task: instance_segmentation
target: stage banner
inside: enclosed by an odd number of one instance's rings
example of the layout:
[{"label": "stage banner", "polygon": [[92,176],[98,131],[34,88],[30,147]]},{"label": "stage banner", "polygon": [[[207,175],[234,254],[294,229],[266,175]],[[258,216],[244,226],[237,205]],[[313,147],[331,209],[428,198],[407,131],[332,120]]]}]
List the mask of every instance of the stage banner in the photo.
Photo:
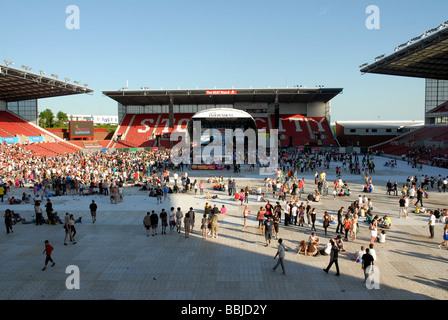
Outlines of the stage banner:
[{"label": "stage banner", "polygon": [[192,165],[191,168],[193,170],[223,170],[225,169],[223,165],[211,165],[202,164],[198,165]]}]

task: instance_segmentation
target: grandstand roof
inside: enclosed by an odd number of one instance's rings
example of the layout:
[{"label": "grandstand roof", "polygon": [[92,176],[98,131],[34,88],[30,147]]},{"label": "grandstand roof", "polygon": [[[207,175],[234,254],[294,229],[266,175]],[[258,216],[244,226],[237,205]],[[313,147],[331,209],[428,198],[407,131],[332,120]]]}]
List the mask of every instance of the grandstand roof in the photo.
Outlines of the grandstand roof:
[{"label": "grandstand roof", "polygon": [[77,85],[58,80],[55,78],[51,78],[36,74],[26,71],[13,68],[8,66],[0,65],[0,99],[7,102],[37,99],[61,96],[65,96],[84,93],[93,93],[93,90]]},{"label": "grandstand roof", "polygon": [[334,123],[348,129],[379,129],[400,128],[418,128],[424,126],[424,121],[338,121]]},{"label": "grandstand roof", "polygon": [[103,91],[103,94],[123,105],[137,105],[141,106],[150,105],[169,105],[171,98],[174,105],[216,105],[240,103],[244,102],[261,103],[275,103],[278,95],[278,103],[298,103],[327,102],[331,100],[343,91],[343,89],[317,88],[294,88],[272,89],[217,89],[207,90],[203,89],[189,90],[133,90]]},{"label": "grandstand roof", "polygon": [[395,49],[395,53],[385,57],[378,57],[376,62],[362,68],[361,70],[362,74],[369,73],[411,77],[430,79],[448,80],[448,28],[443,28],[445,24],[436,29],[430,30],[421,36],[415,38],[404,44],[399,46]]}]

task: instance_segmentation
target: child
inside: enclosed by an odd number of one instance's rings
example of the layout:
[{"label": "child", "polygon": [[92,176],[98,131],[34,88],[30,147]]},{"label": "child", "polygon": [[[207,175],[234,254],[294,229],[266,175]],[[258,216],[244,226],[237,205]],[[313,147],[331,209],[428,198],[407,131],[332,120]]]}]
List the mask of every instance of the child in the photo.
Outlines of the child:
[{"label": "child", "polygon": [[55,263],[52,258],[51,255],[54,248],[50,245],[48,240],[45,240],[45,248],[43,252],[43,254],[46,254],[45,266],[44,267],[42,270],[43,271],[45,271],[47,266],[48,262],[52,262],[52,268],[55,264]]}]

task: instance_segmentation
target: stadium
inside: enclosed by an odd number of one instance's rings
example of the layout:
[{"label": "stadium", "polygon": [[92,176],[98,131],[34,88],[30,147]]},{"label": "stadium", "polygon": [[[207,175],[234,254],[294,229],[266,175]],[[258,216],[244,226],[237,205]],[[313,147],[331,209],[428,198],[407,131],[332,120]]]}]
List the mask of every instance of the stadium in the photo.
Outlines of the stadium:
[{"label": "stadium", "polygon": [[[332,121],[332,107],[344,88],[242,88],[155,90],[143,89],[100,90],[103,95],[117,103],[118,127],[111,135],[98,132],[93,121],[70,120],[68,132],[42,129],[38,124],[40,99],[91,94],[95,92],[84,84],[61,81],[56,74],[46,77],[44,72],[32,73],[29,67],[15,68],[8,59],[0,68],[0,136],[3,157],[1,165],[3,183],[10,186],[8,201],[0,205],[4,209],[14,208],[21,218],[13,236],[3,235],[0,257],[5,261],[0,284],[0,299],[71,300],[217,300],[316,300],[404,299],[447,300],[446,286],[436,271],[446,267],[446,251],[436,249],[436,242],[422,234],[428,230],[428,215],[422,214],[423,203],[405,219],[398,215],[399,183],[426,185],[430,197],[421,199],[427,208],[446,210],[445,194],[432,185],[446,176],[448,145],[448,71],[445,63],[448,53],[448,23],[442,25],[396,48],[394,55],[377,57],[375,63],[361,66],[361,73],[426,79],[425,122]],[[282,168],[268,177],[247,168],[241,172],[224,171],[218,166],[175,168],[170,163],[169,152],[175,143],[170,136],[178,132],[193,137],[195,121],[201,121],[201,130],[212,130],[200,136],[203,146],[215,141],[214,131],[222,134],[227,129],[254,129],[257,140],[270,137],[271,130],[278,130],[279,155]],[[339,221],[325,218],[327,213],[335,218],[345,208],[359,213],[359,225],[353,222],[350,237],[339,243],[342,277],[328,276],[328,252],[298,254],[308,238],[307,247],[314,242],[310,221],[305,223],[305,202],[311,211],[319,210],[316,225],[321,247],[342,238],[343,231],[334,230]],[[261,231],[258,213],[267,202],[277,207],[302,202],[299,223],[281,221],[279,234],[286,242],[286,277],[280,279],[271,265],[278,245]],[[51,200],[61,216],[66,212],[78,216],[76,243],[68,229],[53,228],[49,215],[46,225],[38,226],[37,200]],[[360,245],[369,245],[375,243],[381,275],[381,290],[366,290],[365,275],[356,259]],[[170,220],[168,235],[162,223],[146,224],[143,215],[182,207],[183,213],[196,211],[196,226],[191,228],[191,237],[174,229],[187,220]],[[55,244],[57,266],[51,270],[41,269],[43,236]],[[384,224],[386,215],[393,218],[386,242],[378,243],[369,225],[379,217]],[[80,267],[82,280],[81,290],[67,290],[67,273],[58,268],[67,265]],[[215,226],[199,220],[212,210],[210,204],[227,209],[219,212],[219,238]],[[9,194],[26,196],[26,190],[35,194],[34,201],[15,204],[9,200]],[[43,196],[40,181],[45,174],[55,180]],[[27,183],[25,188],[18,177],[7,177],[18,166]],[[30,219],[36,224],[35,232],[24,232]],[[411,166],[402,160],[404,155],[424,167]],[[394,190],[386,186],[387,180],[398,181]],[[307,192],[298,194],[298,178]],[[295,182],[282,185],[274,183],[283,179]],[[437,236],[443,228],[441,223],[436,225]],[[243,220],[243,209],[252,213]],[[92,210],[91,205],[95,200],[98,207]],[[61,172],[68,173],[70,184]],[[174,303],[168,311],[177,310]],[[376,160],[376,169],[369,166]],[[266,281],[268,272],[273,281]],[[28,171],[21,168],[26,163]]]},{"label": "stadium", "polygon": [[121,125],[117,130],[114,137],[115,142],[110,145],[111,148],[133,148],[170,147],[169,135],[173,130],[186,131],[189,121],[193,118],[198,116],[200,112],[209,111],[206,117],[209,121],[213,118],[219,117],[220,124],[218,129],[233,128],[240,125],[234,119],[241,118],[230,113],[216,115],[216,111],[223,108],[245,113],[250,116],[257,130],[265,129],[268,135],[270,129],[277,129],[281,147],[339,147],[334,135],[330,127],[331,109],[331,102],[343,89],[312,88],[308,89],[297,88],[291,89],[283,89],[262,89],[182,90],[145,90],[133,91],[129,90],[111,91],[103,91],[103,94],[118,102],[118,112]]},{"label": "stadium", "polygon": [[[87,134],[75,134],[75,127],[86,122],[73,122],[72,134],[58,134],[57,130],[44,130],[37,125],[39,99],[80,94],[90,94],[94,91],[82,85],[59,80],[54,73],[50,79],[42,73],[36,75],[23,66],[22,70],[11,67],[12,63],[7,60],[1,66],[0,91],[1,129],[0,140],[9,143],[20,143],[42,155],[48,156],[73,152],[99,150],[116,150],[155,148],[169,148],[173,146],[169,135],[174,131],[188,133],[189,123],[202,112],[208,112],[207,119],[211,119],[218,109],[226,109],[247,114],[256,130],[266,130],[267,137],[271,129],[278,129],[279,147],[284,148],[296,148],[314,152],[335,150],[345,152],[356,151],[360,153],[377,152],[399,157],[410,154],[418,154],[418,162],[446,166],[448,127],[448,76],[446,72],[445,61],[448,51],[448,30],[445,23],[395,48],[395,52],[388,56],[383,55],[376,58],[374,63],[360,66],[362,74],[377,74],[426,79],[425,96],[425,120],[409,123],[386,121],[352,121],[331,123],[331,102],[344,92],[342,88],[305,88],[301,87],[287,88],[233,89],[150,90],[143,88],[139,90],[129,90],[125,88],[115,91],[103,90],[102,94],[116,102],[119,126],[113,134],[96,134],[90,125]],[[207,125],[216,129],[235,128],[242,124],[235,121],[240,118],[229,113],[219,116],[220,125]]]}]

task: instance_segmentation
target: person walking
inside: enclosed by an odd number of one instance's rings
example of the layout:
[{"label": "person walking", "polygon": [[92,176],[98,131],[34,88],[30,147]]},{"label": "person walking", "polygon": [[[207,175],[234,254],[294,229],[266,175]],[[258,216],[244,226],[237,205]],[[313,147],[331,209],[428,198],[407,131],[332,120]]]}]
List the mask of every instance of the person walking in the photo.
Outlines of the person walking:
[{"label": "person walking", "polygon": [[331,239],[330,242],[332,247],[331,250],[330,257],[330,261],[327,267],[328,268],[323,269],[324,272],[328,273],[333,264],[335,264],[336,268],[336,274],[334,275],[339,276],[340,274],[340,272],[338,262],[338,257],[339,249],[337,245],[335,243],[333,239]]},{"label": "person walking", "polygon": [[92,219],[92,223],[95,223],[96,221],[97,203],[96,205],[95,200],[92,200],[91,205],[90,203],[89,207],[91,214]]},{"label": "person walking", "polygon": [[4,218],[7,234],[12,233],[13,233],[12,223],[13,217],[12,211],[10,209],[6,209],[5,211]]},{"label": "person walking", "polygon": [[36,200],[34,208],[35,212],[35,219],[36,225],[42,225],[43,219],[42,208],[40,206],[40,202]]},{"label": "person walking", "polygon": [[213,214],[211,218],[210,217],[210,222],[211,234],[213,238],[218,238],[218,216],[217,214]]},{"label": "person walking", "polygon": [[153,236],[157,235],[158,221],[159,220],[158,216],[153,209],[150,216],[152,232],[152,236]]},{"label": "person walking", "polygon": [[70,225],[70,214],[68,213],[66,213],[64,226],[65,232],[64,245],[67,245],[66,240],[67,240],[67,236],[69,236],[72,243],[72,244],[76,244],[72,236],[72,233]]},{"label": "person walking", "polygon": [[46,254],[45,264],[43,269],[41,270],[44,271],[45,271],[48,264],[48,262],[52,262],[52,266],[50,267],[54,267],[55,265],[55,263],[51,256],[54,249],[50,244],[48,240],[45,240],[45,247],[43,253],[44,254]]},{"label": "person walking", "polygon": [[202,179],[199,184],[200,195],[203,195],[204,191],[204,185]]},{"label": "person walking", "polygon": [[420,188],[418,188],[416,193],[417,197],[417,200],[414,205],[417,206],[417,205],[420,201],[420,204],[423,208],[423,204],[422,201],[424,192],[421,186],[418,187]]},{"label": "person walking", "polygon": [[150,212],[147,212],[147,213],[143,220],[143,224],[146,230],[147,236],[148,238],[149,236],[151,225],[151,219],[150,215],[151,216]]},{"label": "person walking", "polygon": [[338,210],[337,215],[337,222],[336,233],[339,234],[337,233],[343,234],[343,224],[342,222],[344,214],[343,211],[344,211],[344,207],[342,207]]},{"label": "person walking", "polygon": [[175,215],[176,219],[176,231],[179,233],[181,233],[182,219],[184,217],[180,207],[178,207]]},{"label": "person walking", "polygon": [[159,216],[161,221],[162,230],[162,234],[166,234],[166,229],[168,225],[167,218],[168,220],[168,216],[166,211],[164,210],[166,209],[162,209],[162,211]]},{"label": "person walking", "polygon": [[209,224],[208,217],[206,213],[204,213],[202,218],[201,225],[202,235],[202,239],[206,240],[207,236],[207,232],[208,224]]},{"label": "person walking", "polygon": [[366,253],[362,255],[361,259],[362,264],[362,268],[364,272],[365,279],[365,283],[373,271],[374,263],[374,257],[370,254],[370,250],[368,247],[365,251]]},{"label": "person walking", "polygon": [[246,205],[244,210],[243,212],[244,224],[244,228],[247,228],[247,217],[249,216],[250,212],[248,208],[248,205]]},{"label": "person walking", "polygon": [[189,212],[187,212],[184,218],[184,224],[185,238],[189,238],[190,228],[190,216]]},{"label": "person walking", "polygon": [[325,233],[326,236],[327,234],[327,230],[330,225],[331,221],[331,219],[327,211],[324,212],[323,221],[323,226]]},{"label": "person walking", "polygon": [[54,225],[53,212],[53,206],[50,199],[47,199],[47,202],[45,206],[46,208],[46,212],[49,224],[50,224]]},{"label": "person walking", "polygon": [[169,219],[170,233],[173,232],[174,228],[176,224],[176,212],[174,211],[174,207],[171,207],[171,209],[169,215]]},{"label": "person walking", "polygon": [[400,219],[403,213],[404,218],[405,217],[407,217],[406,204],[406,195],[403,195],[401,199],[399,201],[399,208],[400,208],[399,213],[399,217]]},{"label": "person walking", "polygon": [[352,219],[351,219],[349,214],[346,214],[344,219],[343,222],[344,229],[345,235],[344,241],[348,241],[348,234],[351,228]]},{"label": "person walking", "polygon": [[278,211],[274,211],[274,214],[272,218],[273,220],[274,226],[275,238],[278,239],[279,231],[279,227],[281,220],[280,215]]},{"label": "person walking", "polygon": [[309,215],[310,215],[311,225],[311,231],[316,231],[315,225],[317,214],[316,210],[314,207],[312,210],[311,208]]},{"label": "person walking", "polygon": [[378,216],[375,216],[369,226],[370,238],[371,238],[370,243],[371,244],[373,244],[377,237],[378,223],[377,218],[378,220]]},{"label": "person walking", "polygon": [[431,214],[428,222],[430,235],[429,237],[430,239],[434,239],[434,231],[436,220],[436,218],[434,214],[434,211],[431,211]]},{"label": "person walking", "polygon": [[261,206],[257,213],[257,221],[259,222],[258,227],[258,229],[262,229],[264,221],[264,210],[266,210],[262,207]]},{"label": "person walking", "polygon": [[75,236],[77,232],[75,226],[75,222],[76,224],[74,217],[74,216],[72,213],[70,216],[70,220],[69,222],[71,234],[73,242],[75,241]]},{"label": "person walking", "polygon": [[155,191],[157,199],[157,204],[161,204],[163,201],[162,202],[162,197],[164,193],[164,192],[160,186],[158,187],[157,187],[156,191]]},{"label": "person walking", "polygon": [[194,212],[193,207],[190,207],[190,210],[188,212],[190,221],[189,219],[189,233],[193,232],[193,230],[195,223],[195,210]]},{"label": "person walking", "polygon": [[278,266],[281,265],[283,275],[286,275],[286,271],[285,269],[284,262],[285,254],[286,250],[282,242],[283,242],[282,238],[278,239],[278,249],[276,255],[275,253],[274,259],[276,259],[278,257],[277,263],[275,265],[272,270],[275,272]]},{"label": "person walking", "polygon": [[267,247],[269,245],[273,235],[274,227],[272,216],[268,216],[266,220],[264,221],[263,230],[264,231],[266,244],[264,245]]}]

